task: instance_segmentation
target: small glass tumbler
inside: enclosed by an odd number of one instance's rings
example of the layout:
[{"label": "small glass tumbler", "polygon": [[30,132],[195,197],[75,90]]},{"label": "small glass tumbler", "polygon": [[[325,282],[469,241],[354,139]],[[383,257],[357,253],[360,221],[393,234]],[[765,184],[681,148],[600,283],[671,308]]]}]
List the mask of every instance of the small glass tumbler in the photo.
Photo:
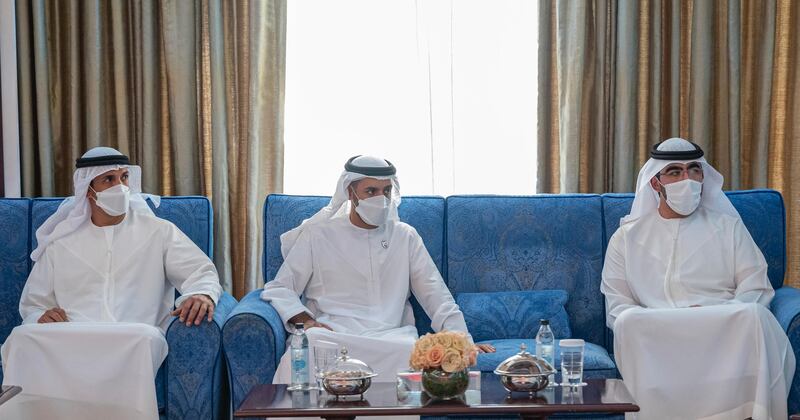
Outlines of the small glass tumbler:
[{"label": "small glass tumbler", "polygon": [[561,364],[562,386],[576,387],[581,386],[587,385],[583,380],[583,359],[585,342],[581,339],[564,339],[559,342]]}]

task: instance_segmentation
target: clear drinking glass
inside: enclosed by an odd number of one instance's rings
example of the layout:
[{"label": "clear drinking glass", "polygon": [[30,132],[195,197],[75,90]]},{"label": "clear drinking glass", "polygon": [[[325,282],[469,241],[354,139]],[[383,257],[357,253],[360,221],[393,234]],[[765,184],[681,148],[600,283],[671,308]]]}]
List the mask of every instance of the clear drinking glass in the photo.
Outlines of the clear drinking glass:
[{"label": "clear drinking glass", "polygon": [[321,341],[317,341],[313,348],[313,352],[315,371],[315,376],[317,380],[317,384],[320,389],[322,389],[322,374],[334,363],[338,354],[337,344]]},{"label": "clear drinking glass", "polygon": [[568,386],[572,387],[585,386],[586,384],[583,380],[583,359],[585,342],[581,339],[564,339],[559,342],[562,376],[562,386]]},{"label": "clear drinking glass", "polygon": [[421,387],[421,372],[409,370],[397,372],[397,395],[398,401],[404,405],[418,405],[420,401]]},{"label": "clear drinking glass", "polygon": [[582,391],[583,393],[583,388],[579,386],[564,388],[562,392],[561,404],[583,404],[583,398]]}]

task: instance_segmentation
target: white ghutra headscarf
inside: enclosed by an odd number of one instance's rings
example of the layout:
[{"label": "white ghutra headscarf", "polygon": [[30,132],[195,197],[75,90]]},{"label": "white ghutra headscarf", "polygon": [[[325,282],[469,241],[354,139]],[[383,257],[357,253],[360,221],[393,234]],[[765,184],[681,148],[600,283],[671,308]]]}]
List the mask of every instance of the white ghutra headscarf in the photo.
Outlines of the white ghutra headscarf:
[{"label": "white ghutra headscarf", "polygon": [[320,210],[311,217],[305,220],[297,227],[281,235],[281,254],[285,258],[304,229],[314,224],[327,222],[340,217],[348,217],[351,207],[349,198],[348,189],[351,183],[366,178],[372,178],[382,180],[391,180],[392,189],[387,220],[385,224],[388,229],[392,229],[395,222],[399,221],[397,209],[401,201],[397,176],[395,167],[387,160],[371,156],[354,156],[345,164],[345,168],[336,184],[336,189],[328,205]]},{"label": "white ghutra headscarf", "polygon": [[160,204],[160,196],[141,193],[141,170],[139,166],[129,164],[127,156],[110,147],[95,147],[86,152],[77,162],[77,167],[73,175],[74,189],[74,195],[65,199],[58,208],[36,231],[37,247],[31,254],[31,259],[36,262],[48,246],[53,242],[75,231],[91,218],[91,209],[87,194],[90,182],[96,177],[106,172],[123,168],[127,168],[129,172],[128,184],[131,191],[129,207],[128,211],[142,212],[154,216],[153,212],[147,204],[145,199],[149,198],[157,208]]},{"label": "white ghutra headscarf", "polygon": [[640,170],[637,180],[636,191],[630,214],[623,217],[620,222],[620,226],[629,223],[657,210],[660,198],[658,192],[651,187],[650,180],[668,165],[674,163],[686,164],[692,162],[699,162],[703,170],[703,188],[699,206],[739,218],[739,214],[722,190],[724,179],[722,175],[707,162],[703,156],[703,152],[695,143],[679,138],[671,138],[655,145],[651,151],[651,157]]}]

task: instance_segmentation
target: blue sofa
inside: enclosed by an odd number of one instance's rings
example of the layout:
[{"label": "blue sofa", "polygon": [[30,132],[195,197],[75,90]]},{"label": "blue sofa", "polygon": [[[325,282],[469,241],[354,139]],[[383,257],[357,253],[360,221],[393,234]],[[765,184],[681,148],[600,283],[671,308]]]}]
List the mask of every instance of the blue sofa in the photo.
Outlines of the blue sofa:
[{"label": "blue sofa", "polygon": [[[630,211],[633,194],[572,194],[568,195],[499,196],[404,197],[399,210],[401,219],[415,227],[456,299],[477,292],[565,290],[567,294],[565,306],[572,337],[587,340],[585,372],[587,377],[618,377],[613,355],[613,336],[605,324],[604,298],[599,290],[605,251],[609,239],[618,227],[619,219]],[[286,334],[277,312],[268,304],[259,299],[260,289],[245,296],[230,315],[223,328],[223,346],[229,369],[232,405],[237,408],[253,385],[271,382],[278,362],[285,349]],[[780,194],[769,189],[727,193],[769,263],[769,278],[777,293],[771,309],[785,329],[800,360],[800,290],[783,285],[786,258],[784,205]],[[472,334],[490,335],[498,353],[479,355],[478,369],[491,372],[498,363],[518,350],[521,341],[533,349],[537,319],[534,315],[538,305],[520,299],[513,305],[488,305],[478,300],[478,305],[461,305]],[[263,265],[265,281],[272,280],[282,262],[279,236],[327,204],[329,197],[269,195],[264,205],[264,246]],[[790,412],[800,412],[800,376],[796,374],[789,399]],[[430,331],[430,321],[414,300],[417,328],[421,334]],[[478,296],[489,300],[496,299],[492,293]]]},{"label": "blue sofa", "polygon": [[[159,370],[155,383],[161,419],[210,419],[227,418],[228,403],[226,373],[221,348],[221,332],[224,321],[238,302],[226,292],[219,300],[212,323],[204,323],[199,326],[189,327],[173,320],[166,333],[169,349],[167,358]],[[21,323],[18,307],[21,293],[32,265],[29,255],[36,245],[35,231],[57,208],[63,199],[58,198],[16,199],[0,198],[0,235],[6,241],[0,248],[0,307],[0,342],[4,342],[13,328]],[[210,257],[213,248],[212,235],[213,213],[210,203],[205,197],[164,197],[155,212],[158,216],[173,222]]]}]

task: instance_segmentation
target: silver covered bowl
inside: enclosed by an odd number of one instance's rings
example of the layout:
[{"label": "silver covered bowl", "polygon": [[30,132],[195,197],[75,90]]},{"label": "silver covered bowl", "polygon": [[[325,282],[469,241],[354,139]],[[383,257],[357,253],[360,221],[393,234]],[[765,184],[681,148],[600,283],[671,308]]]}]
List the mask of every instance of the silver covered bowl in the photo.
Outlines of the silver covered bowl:
[{"label": "silver covered bowl", "polygon": [[322,386],[329,394],[339,396],[356,395],[363,394],[371,385],[371,379],[377,375],[373,373],[370,374],[363,371],[345,371],[341,372],[330,372],[322,375]]},{"label": "silver covered bowl", "polygon": [[323,387],[329,394],[337,396],[346,396],[363,394],[371,385],[372,378],[378,375],[366,364],[355,358],[348,357],[346,348],[342,347],[339,356],[330,368],[321,374],[320,377]]},{"label": "silver covered bowl", "polygon": [[532,393],[544,389],[549,383],[549,376],[555,373],[555,370],[551,364],[544,360],[526,351],[526,346],[523,342],[520,346],[520,352],[510,357],[504,361],[495,369],[494,373],[498,375],[502,384],[507,391],[512,392],[525,392]]}]

